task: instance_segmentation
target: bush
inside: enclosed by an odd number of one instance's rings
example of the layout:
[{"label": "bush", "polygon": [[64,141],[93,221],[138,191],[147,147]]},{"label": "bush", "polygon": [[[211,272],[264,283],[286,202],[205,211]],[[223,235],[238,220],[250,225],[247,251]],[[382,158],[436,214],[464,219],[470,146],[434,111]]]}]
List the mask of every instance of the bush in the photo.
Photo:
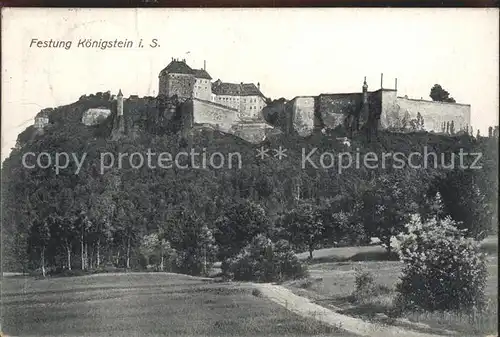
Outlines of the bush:
[{"label": "bush", "polygon": [[474,310],[482,308],[484,301],[484,291],[487,274],[485,256],[480,250],[480,243],[471,238],[466,238],[463,230],[458,229],[456,223],[448,217],[442,220],[433,218],[423,223],[418,215],[414,215],[406,228],[408,233],[398,236],[399,246],[398,253],[404,265],[400,282],[397,286],[398,297],[395,301],[407,309],[442,310]]},{"label": "bush", "polygon": [[249,245],[245,247],[237,257],[226,262],[226,274],[231,276],[235,280],[243,281],[274,282],[299,278],[307,276],[307,271],[305,266],[301,264],[287,241],[281,240],[275,243],[263,235],[257,235]]},{"label": "bush", "polygon": [[355,286],[354,297],[358,299],[365,298],[371,295],[375,286],[374,278],[371,272],[361,270],[357,268],[355,276]]},{"label": "bush", "polygon": [[384,285],[375,283],[375,279],[372,273],[368,271],[364,271],[358,268],[355,273],[355,289],[350,298],[354,303],[365,305],[368,304],[371,306],[384,306],[387,301],[392,301],[390,294],[392,293],[392,289]]}]

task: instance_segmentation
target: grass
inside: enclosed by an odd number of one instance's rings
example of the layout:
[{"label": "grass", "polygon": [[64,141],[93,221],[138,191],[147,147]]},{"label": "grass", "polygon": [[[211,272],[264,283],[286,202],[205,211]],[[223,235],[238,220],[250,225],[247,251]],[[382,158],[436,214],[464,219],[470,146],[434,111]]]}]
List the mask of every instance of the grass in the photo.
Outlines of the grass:
[{"label": "grass", "polygon": [[5,277],[2,282],[3,315],[2,320],[3,333],[15,336],[61,336],[65,335],[106,336],[298,336],[349,336],[339,329],[325,325],[312,319],[305,319],[253,293],[252,289],[240,284],[214,283],[210,280],[172,274],[152,273],[131,273],[129,274],[107,274],[76,277],[52,278],[39,280],[29,277]]},{"label": "grass", "polygon": [[[496,238],[490,238],[483,243],[483,251],[489,254],[488,261],[488,275],[486,293],[490,303],[486,311],[473,317],[459,313],[449,312],[415,312],[405,313],[396,320],[390,317],[393,312],[393,302],[395,285],[398,281],[402,266],[400,262],[384,254],[383,248],[375,246],[357,247],[348,247],[324,249],[314,253],[314,258],[310,263],[310,277],[307,279],[288,282],[283,285],[300,295],[308,297],[316,302],[339,312],[369,320],[409,327],[427,332],[450,330],[458,332],[460,336],[483,336],[497,333],[498,295],[498,246]],[[365,298],[354,298],[356,269],[370,272],[373,276],[376,289]]]}]

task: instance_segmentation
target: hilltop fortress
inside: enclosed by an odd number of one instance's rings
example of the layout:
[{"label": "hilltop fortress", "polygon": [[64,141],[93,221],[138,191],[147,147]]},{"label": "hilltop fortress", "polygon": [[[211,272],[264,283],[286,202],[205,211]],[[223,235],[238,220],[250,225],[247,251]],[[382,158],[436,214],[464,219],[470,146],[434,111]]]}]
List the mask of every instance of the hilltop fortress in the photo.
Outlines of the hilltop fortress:
[{"label": "hilltop fortress", "polygon": [[[284,108],[279,111],[279,123],[271,125],[264,119],[262,111],[270,102],[261,91],[260,83],[229,83],[219,80],[213,81],[204,64],[203,69],[193,69],[185,61],[172,58],[171,62],[159,73],[158,96],[141,98],[134,95],[124,99],[121,89],[116,97],[108,92],[104,94],[109,100],[102,106],[89,106],[80,121],[86,125],[96,125],[113,114],[112,139],[116,139],[132,131],[137,130],[137,121],[141,119],[149,119],[150,123],[176,124],[174,130],[181,129],[185,132],[192,132],[201,128],[209,128],[236,135],[252,143],[262,142],[269,134],[285,132],[307,136],[314,132],[337,129],[347,130],[351,136],[356,131],[385,129],[398,131],[415,130],[412,126],[419,120],[420,130],[438,133],[450,133],[446,126],[453,123],[454,127],[451,133],[463,131],[469,133],[471,106],[467,104],[449,103],[397,96],[397,79],[393,89],[384,88],[382,76],[379,90],[369,91],[366,77],[359,92],[351,93],[323,93],[316,96],[298,96],[284,103]],[[44,109],[35,118],[35,129],[42,130],[49,122],[51,109]],[[137,118],[138,111],[143,111],[143,117]],[[174,122],[174,115],[179,120]]]}]

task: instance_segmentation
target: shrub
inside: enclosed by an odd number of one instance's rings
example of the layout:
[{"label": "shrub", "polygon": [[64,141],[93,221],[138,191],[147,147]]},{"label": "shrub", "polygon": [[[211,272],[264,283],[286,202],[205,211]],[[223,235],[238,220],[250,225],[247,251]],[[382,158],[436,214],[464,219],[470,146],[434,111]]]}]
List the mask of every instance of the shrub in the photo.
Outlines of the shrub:
[{"label": "shrub", "polygon": [[358,268],[357,268],[355,272],[355,289],[350,298],[353,302],[364,305],[368,304],[372,306],[379,306],[381,305],[385,307],[388,301],[392,302],[392,299],[390,295],[392,293],[392,289],[384,285],[375,283],[375,279],[372,273],[368,271],[364,271]]},{"label": "shrub", "polygon": [[361,269],[357,269],[356,271],[355,278],[355,282],[356,292],[363,293],[370,292],[373,288],[375,283],[374,282],[374,278],[372,273],[368,271],[362,271]]},{"label": "shrub", "polygon": [[262,293],[261,290],[257,289],[253,289],[252,291],[252,295],[256,297],[262,297]]},{"label": "shrub", "polygon": [[251,243],[244,248],[238,256],[233,259],[226,262],[228,266],[226,273],[236,280],[243,281],[273,282],[299,278],[307,276],[307,271],[305,266],[301,264],[287,241],[283,240],[274,243],[268,238],[262,235],[258,235],[253,239]]},{"label": "shrub", "polygon": [[411,220],[406,226],[407,234],[398,235],[399,246],[398,253],[404,265],[400,282],[397,286],[398,297],[395,301],[407,309],[442,310],[475,310],[481,308],[484,303],[484,291],[487,274],[485,256],[480,250],[480,243],[471,238],[466,238],[463,230],[458,229],[456,223],[448,217],[441,220],[433,218],[423,223],[418,215],[414,215]]}]

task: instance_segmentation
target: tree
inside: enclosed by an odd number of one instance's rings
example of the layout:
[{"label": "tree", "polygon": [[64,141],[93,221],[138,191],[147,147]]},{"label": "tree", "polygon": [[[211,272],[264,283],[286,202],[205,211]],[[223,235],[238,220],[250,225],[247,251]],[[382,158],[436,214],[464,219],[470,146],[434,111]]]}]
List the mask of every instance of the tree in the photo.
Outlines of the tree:
[{"label": "tree", "polygon": [[406,172],[400,170],[389,175],[387,174],[381,176],[376,179],[372,186],[362,192],[361,197],[362,206],[361,211],[361,217],[365,227],[366,232],[371,236],[378,237],[387,250],[389,254],[392,252],[391,241],[391,237],[398,235],[402,231],[410,216],[417,211],[418,207],[415,201],[415,197],[418,193],[418,189],[413,179],[419,179],[410,173],[411,171]]},{"label": "tree", "polygon": [[43,277],[47,276],[46,275],[46,253],[51,237],[50,224],[47,219],[43,220],[39,219],[35,217],[32,223],[30,230],[30,242],[29,246],[33,253],[38,257],[40,262],[39,266],[42,272]]},{"label": "tree", "polygon": [[410,124],[410,115],[408,111],[406,110],[403,115],[401,119],[400,125],[400,129],[403,131],[408,129]]},{"label": "tree", "polygon": [[217,246],[213,237],[207,225],[200,217],[186,209],[181,209],[171,224],[173,225],[170,230],[171,246],[177,253],[176,268],[182,273],[186,273],[192,275],[206,274],[215,261],[217,252]]},{"label": "tree", "polygon": [[424,130],[424,120],[420,112],[418,112],[416,118],[410,120],[410,129],[413,131],[420,131]]},{"label": "tree", "polygon": [[366,235],[362,222],[359,218],[360,206],[356,200],[346,194],[341,194],[331,199],[326,201],[325,205],[321,206],[320,209],[322,216],[324,228],[324,239],[326,244],[335,245],[342,243],[350,245],[359,245],[366,239]]},{"label": "tree", "polygon": [[282,222],[289,237],[288,236],[289,241],[297,247],[306,246],[308,250],[310,259],[313,259],[313,252],[319,242],[324,239],[325,229],[323,222],[323,217],[319,207],[309,202],[302,201],[296,208],[286,213]]},{"label": "tree", "polygon": [[474,238],[480,240],[487,236],[489,228],[491,224],[491,210],[484,194],[479,188],[477,184],[474,170],[466,170],[456,169],[447,173],[443,178],[438,178],[437,187],[442,197],[445,213],[449,214],[461,229],[467,229],[466,235]]},{"label": "tree", "polygon": [[266,215],[264,209],[258,204],[252,201],[245,200],[233,204],[227,205],[225,209],[215,222],[215,231],[214,236],[219,248],[219,259],[222,260],[232,257],[239,253],[243,247],[247,245],[258,234],[268,234],[271,227],[270,221]]},{"label": "tree", "polygon": [[148,264],[152,262],[153,259],[155,263],[158,263],[158,259],[155,258],[159,255],[160,245],[160,241],[158,237],[158,233],[152,233],[144,236],[143,237],[140,244],[139,250],[146,260]]},{"label": "tree", "polygon": [[430,218],[443,219],[447,215],[445,211],[445,207],[440,192],[436,192],[433,198],[428,198],[425,205],[423,205],[423,209],[421,213],[422,219],[425,220],[432,219]]},{"label": "tree", "polygon": [[454,103],[456,102],[454,98],[450,97],[450,96],[449,92],[443,89],[440,84],[436,84],[431,88],[430,92],[430,96],[433,101],[438,101],[445,102]]},{"label": "tree", "polygon": [[217,249],[216,243],[211,230],[210,230],[206,224],[203,224],[199,236],[199,240],[202,251],[203,267],[202,274],[208,276],[209,272],[209,267],[211,256],[215,256]]}]

